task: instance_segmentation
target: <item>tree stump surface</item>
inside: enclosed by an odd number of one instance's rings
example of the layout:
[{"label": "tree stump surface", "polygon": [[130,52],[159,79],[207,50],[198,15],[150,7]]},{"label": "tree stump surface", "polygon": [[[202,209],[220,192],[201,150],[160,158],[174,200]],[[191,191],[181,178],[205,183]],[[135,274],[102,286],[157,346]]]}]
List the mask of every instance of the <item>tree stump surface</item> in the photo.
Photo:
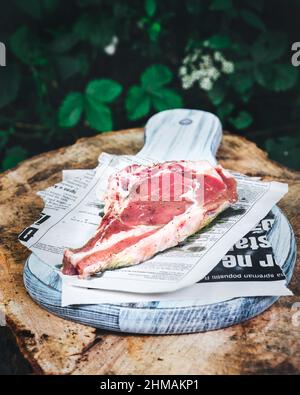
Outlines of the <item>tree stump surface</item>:
[{"label": "tree stump surface", "polygon": [[[98,157],[101,152],[117,154],[135,154],[143,146],[143,129],[130,129],[123,131],[108,133],[78,140],[74,145],[45,153],[22,162],[19,166],[0,175],[0,308],[5,312],[7,324],[12,331],[21,352],[27,359],[36,373],[45,374],[278,374],[283,373],[300,374],[300,307],[293,304],[300,301],[300,263],[298,258],[291,286],[295,296],[282,298],[264,313],[244,323],[220,330],[205,333],[182,335],[152,336],[109,333],[59,318],[40,308],[27,294],[22,281],[23,265],[30,252],[17,241],[19,232],[35,220],[43,207],[43,203],[36,192],[60,181],[63,169],[92,168],[96,166]],[[223,167],[250,175],[289,183],[289,192],[279,204],[292,225],[299,244],[300,232],[300,172],[292,171],[269,160],[266,154],[254,144],[239,136],[225,134],[217,156]]]}]

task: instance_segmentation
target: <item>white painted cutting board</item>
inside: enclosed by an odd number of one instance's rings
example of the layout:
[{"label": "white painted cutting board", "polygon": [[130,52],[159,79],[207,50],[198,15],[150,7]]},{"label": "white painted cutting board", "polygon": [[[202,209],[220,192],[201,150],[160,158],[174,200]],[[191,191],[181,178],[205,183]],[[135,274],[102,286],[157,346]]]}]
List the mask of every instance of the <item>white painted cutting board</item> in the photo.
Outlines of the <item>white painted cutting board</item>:
[{"label": "white painted cutting board", "polygon": [[[197,332],[220,328],[244,321],[262,312],[276,301],[279,297],[249,297],[237,298],[215,304],[203,305],[199,304],[197,300],[161,302],[157,301],[145,303],[117,304],[119,305],[105,304],[83,306],[61,307],[61,285],[59,276],[43,263],[31,258],[27,261],[24,271],[24,282],[29,293],[40,305],[59,316],[99,328],[124,332],[161,334]],[[205,159],[216,165],[215,155],[222,138],[222,129],[218,118],[211,114],[206,112],[195,110],[178,109],[161,112],[149,119],[145,131],[145,145],[138,155],[147,156],[161,161],[187,159],[193,160]],[[276,260],[283,270],[289,280],[292,274],[296,256],[295,238],[288,222],[280,210],[275,207],[273,211],[275,218],[275,222],[270,235]]]}]

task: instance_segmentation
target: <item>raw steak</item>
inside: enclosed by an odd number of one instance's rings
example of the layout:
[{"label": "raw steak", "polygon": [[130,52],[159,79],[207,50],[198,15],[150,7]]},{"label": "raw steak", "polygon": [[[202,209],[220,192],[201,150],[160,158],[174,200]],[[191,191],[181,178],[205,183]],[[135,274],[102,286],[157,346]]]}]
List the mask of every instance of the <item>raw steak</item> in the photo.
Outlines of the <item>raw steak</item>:
[{"label": "raw steak", "polygon": [[105,202],[104,215],[95,235],[81,248],[65,250],[63,261],[63,274],[78,275],[85,277],[107,270],[138,264],[150,258],[157,253],[176,245],[205,226],[232,203],[237,200],[236,181],[229,173],[220,166],[214,167],[205,161],[172,161],[149,166],[135,165],[129,166],[110,177]]}]

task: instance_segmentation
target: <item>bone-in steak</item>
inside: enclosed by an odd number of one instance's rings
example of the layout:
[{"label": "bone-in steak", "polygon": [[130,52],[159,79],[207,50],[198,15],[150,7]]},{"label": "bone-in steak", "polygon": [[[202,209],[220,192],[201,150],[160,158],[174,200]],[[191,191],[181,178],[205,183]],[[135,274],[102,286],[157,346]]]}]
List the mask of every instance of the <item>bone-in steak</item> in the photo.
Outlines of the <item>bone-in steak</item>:
[{"label": "bone-in steak", "polygon": [[222,211],[237,200],[236,182],[232,175],[220,166],[214,167],[205,161],[172,161],[149,166],[135,165],[129,166],[110,177],[105,202],[104,215],[95,235],[81,248],[65,250],[63,261],[63,273],[71,275],[79,274],[83,278],[108,269],[113,269],[138,264],[150,258],[157,253],[174,246],[202,228],[210,222]]}]

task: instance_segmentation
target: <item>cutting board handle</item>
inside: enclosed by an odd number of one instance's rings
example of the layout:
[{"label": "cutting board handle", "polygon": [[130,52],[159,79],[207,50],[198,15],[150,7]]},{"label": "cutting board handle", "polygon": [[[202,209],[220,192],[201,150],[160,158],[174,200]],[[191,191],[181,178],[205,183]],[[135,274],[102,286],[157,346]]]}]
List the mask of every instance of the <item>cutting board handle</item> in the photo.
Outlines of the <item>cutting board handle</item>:
[{"label": "cutting board handle", "polygon": [[168,110],[158,113],[150,118],[145,127],[145,145],[137,156],[146,156],[160,161],[188,159],[189,160],[207,160],[214,165],[216,164],[216,153],[222,138],[222,127],[218,118],[211,113],[198,110],[180,109]]}]

